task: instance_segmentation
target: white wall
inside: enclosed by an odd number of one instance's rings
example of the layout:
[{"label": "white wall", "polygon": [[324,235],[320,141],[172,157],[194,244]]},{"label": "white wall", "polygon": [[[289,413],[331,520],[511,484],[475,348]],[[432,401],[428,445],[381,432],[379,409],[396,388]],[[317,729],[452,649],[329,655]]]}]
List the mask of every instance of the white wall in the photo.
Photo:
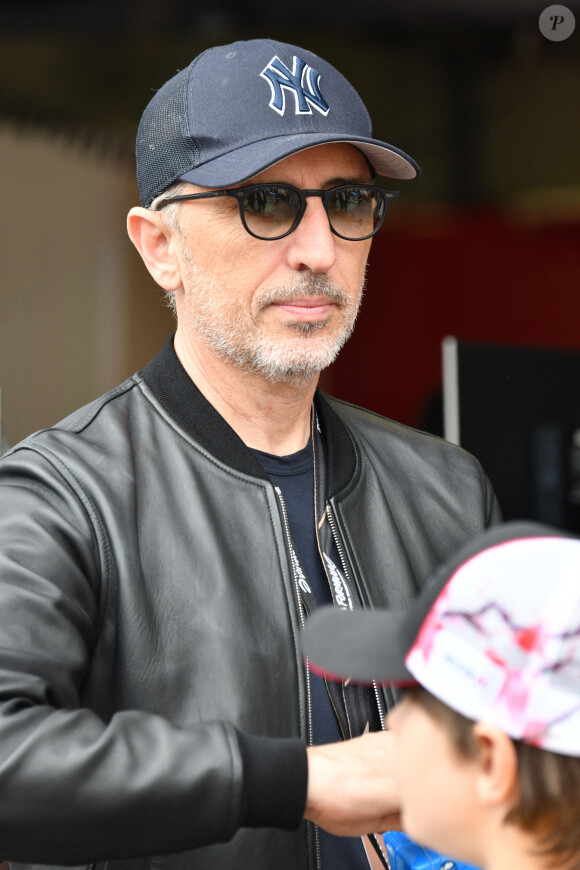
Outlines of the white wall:
[{"label": "white wall", "polygon": [[[142,312],[134,313],[135,305],[156,306],[153,317],[165,335],[172,328],[171,319],[150,291],[153,285],[126,235],[125,221],[128,208],[136,202],[136,187],[131,163],[102,155],[98,150],[46,133],[6,127],[0,129],[0,165],[3,207],[0,212],[0,377],[4,427],[11,445],[34,430],[48,426],[126,377],[156,351],[160,341],[152,337],[150,354]],[[139,337],[132,336],[132,323],[138,323]]]}]

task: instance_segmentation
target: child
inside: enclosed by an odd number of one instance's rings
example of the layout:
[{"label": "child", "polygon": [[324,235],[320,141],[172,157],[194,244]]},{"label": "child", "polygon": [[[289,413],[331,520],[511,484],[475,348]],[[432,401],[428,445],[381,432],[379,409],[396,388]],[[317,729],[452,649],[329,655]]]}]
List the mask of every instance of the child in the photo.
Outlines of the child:
[{"label": "child", "polygon": [[580,868],[580,538],[530,522],[498,525],[473,541],[442,566],[406,611],[341,612],[326,607],[313,615],[304,631],[304,649],[311,666],[331,677],[341,674],[354,680],[408,687],[388,719],[394,750],[395,778],[399,790],[403,827],[411,838],[438,852],[490,870],[534,870]]}]

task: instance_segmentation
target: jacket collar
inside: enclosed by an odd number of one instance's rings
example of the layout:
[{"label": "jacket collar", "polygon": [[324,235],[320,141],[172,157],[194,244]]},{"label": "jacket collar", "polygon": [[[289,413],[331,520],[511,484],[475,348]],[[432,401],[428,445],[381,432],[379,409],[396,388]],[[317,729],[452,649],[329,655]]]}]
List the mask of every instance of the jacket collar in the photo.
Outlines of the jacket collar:
[{"label": "jacket collar", "polygon": [[[242,440],[199,390],[183,367],[174,350],[172,334],[167,340],[160,352],[150,361],[140,373],[157,399],[177,424],[206,450],[223,463],[243,473],[266,480],[268,476]],[[351,482],[357,465],[355,449],[351,435],[339,415],[321,391],[317,390],[315,396],[315,405],[318,415],[325,445],[329,496],[336,494]]]}]

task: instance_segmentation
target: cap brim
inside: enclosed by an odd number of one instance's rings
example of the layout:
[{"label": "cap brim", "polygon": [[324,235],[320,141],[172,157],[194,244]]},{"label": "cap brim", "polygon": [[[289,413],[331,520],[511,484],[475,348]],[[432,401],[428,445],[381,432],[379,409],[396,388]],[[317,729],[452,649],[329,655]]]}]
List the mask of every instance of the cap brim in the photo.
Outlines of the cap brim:
[{"label": "cap brim", "polygon": [[351,144],[360,150],[368,159],[378,174],[390,178],[407,180],[417,177],[420,173],[419,167],[411,157],[395,147],[377,140],[336,135],[332,136],[316,133],[279,137],[249,144],[202,164],[181,176],[181,180],[205,187],[225,187],[245,181],[291,155],[320,145],[342,143]]},{"label": "cap brim", "polygon": [[347,678],[363,683],[377,682],[384,685],[400,686],[418,683],[405,664],[405,660],[418,635],[425,618],[442,590],[460,566],[482,551],[497,544],[521,538],[552,536],[574,537],[569,533],[558,531],[531,521],[516,521],[495,526],[466,543],[434,572],[406,610],[389,610],[385,609],[342,611],[332,606],[321,607],[308,620],[302,634],[303,653],[313,671],[321,673],[330,678],[340,679]]},{"label": "cap brim", "polygon": [[357,682],[368,683],[375,681],[382,684],[405,685],[416,683],[415,679],[405,666],[404,658],[414,638],[406,629],[406,611],[390,611],[384,610],[345,612],[331,606],[319,608],[309,619],[302,634],[303,653],[313,671],[333,680],[349,678]]}]

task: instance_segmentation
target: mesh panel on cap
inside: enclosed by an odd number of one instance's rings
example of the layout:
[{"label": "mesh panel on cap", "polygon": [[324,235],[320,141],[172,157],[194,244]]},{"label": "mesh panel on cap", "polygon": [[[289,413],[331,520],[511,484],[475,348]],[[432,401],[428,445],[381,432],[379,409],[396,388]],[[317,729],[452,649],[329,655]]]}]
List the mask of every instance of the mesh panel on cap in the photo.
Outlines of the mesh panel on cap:
[{"label": "mesh panel on cap", "polygon": [[189,134],[187,115],[187,89],[190,67],[180,72],[162,87],[157,96],[153,98],[143,114],[137,137],[136,152],[137,176],[142,205],[149,206],[153,199],[186,172],[197,167],[199,160],[199,151]]}]

